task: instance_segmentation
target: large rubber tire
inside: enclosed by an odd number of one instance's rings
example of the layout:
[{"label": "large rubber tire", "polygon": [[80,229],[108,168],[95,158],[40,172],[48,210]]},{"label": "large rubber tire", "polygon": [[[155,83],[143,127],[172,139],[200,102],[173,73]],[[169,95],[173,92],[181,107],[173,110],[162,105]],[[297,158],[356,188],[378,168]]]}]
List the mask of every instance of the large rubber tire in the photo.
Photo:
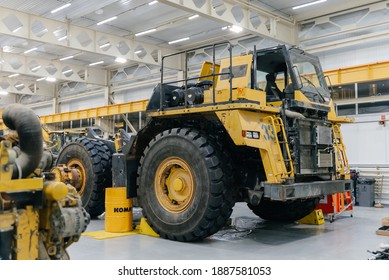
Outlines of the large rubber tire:
[{"label": "large rubber tire", "polygon": [[258,216],[263,219],[273,221],[281,221],[290,222],[298,220],[306,216],[312,212],[315,208],[319,202],[319,198],[300,199],[288,201],[272,201],[263,197],[261,201],[258,206],[254,206],[248,203],[249,208]]},{"label": "large rubber tire", "polygon": [[[138,170],[138,195],[140,204],[143,209],[143,214],[151,226],[161,237],[173,240],[184,241],[194,241],[203,239],[215,233],[225,225],[232,212],[236,197],[236,191],[233,187],[232,166],[229,157],[224,154],[215,140],[197,131],[185,128],[175,128],[161,133],[153,139],[143,153]],[[180,187],[176,188],[177,181]]]},{"label": "large rubber tire", "polygon": [[91,218],[95,218],[105,212],[105,188],[112,186],[112,180],[111,161],[112,155],[110,149],[102,142],[98,140],[82,137],[64,146],[58,156],[56,164],[64,164],[70,167],[74,167],[80,170],[83,174],[83,184],[81,188],[77,190],[81,197],[82,203],[88,213],[90,214]]}]

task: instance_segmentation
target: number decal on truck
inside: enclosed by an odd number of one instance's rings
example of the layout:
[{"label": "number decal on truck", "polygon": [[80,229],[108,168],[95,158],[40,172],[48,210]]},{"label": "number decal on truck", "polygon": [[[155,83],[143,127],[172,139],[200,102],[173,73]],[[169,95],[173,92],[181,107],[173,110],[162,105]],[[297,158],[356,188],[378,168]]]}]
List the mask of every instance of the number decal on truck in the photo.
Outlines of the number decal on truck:
[{"label": "number decal on truck", "polygon": [[262,124],[262,129],[264,132],[264,139],[267,141],[275,141],[276,139],[276,138],[273,126],[269,124],[270,125]]}]

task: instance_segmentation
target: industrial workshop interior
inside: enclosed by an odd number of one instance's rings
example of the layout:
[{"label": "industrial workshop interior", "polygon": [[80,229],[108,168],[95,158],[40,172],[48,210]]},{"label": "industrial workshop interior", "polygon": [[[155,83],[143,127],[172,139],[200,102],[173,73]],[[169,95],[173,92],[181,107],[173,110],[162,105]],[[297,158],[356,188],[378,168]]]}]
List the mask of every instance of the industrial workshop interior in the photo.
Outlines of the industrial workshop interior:
[{"label": "industrial workshop interior", "polygon": [[[128,260],[127,264],[139,260],[322,260],[375,261],[389,258],[389,1],[365,0],[157,0],[0,0],[0,165],[0,260],[71,260]],[[262,268],[251,275],[267,275]],[[223,275],[219,268],[213,275]]]}]

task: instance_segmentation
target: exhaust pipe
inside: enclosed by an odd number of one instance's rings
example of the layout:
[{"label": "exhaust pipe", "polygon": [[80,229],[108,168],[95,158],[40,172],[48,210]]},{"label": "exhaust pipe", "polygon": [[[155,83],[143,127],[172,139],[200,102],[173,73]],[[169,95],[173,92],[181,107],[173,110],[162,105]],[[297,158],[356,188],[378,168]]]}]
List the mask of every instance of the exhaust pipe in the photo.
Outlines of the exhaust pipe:
[{"label": "exhaust pipe", "polygon": [[18,133],[21,153],[16,160],[13,167],[12,179],[16,179],[25,178],[33,172],[38,166],[41,160],[43,152],[43,141],[42,130],[39,118],[37,116],[31,109],[19,104],[11,104],[6,107],[3,112],[3,119],[4,123],[9,129],[14,130]]}]

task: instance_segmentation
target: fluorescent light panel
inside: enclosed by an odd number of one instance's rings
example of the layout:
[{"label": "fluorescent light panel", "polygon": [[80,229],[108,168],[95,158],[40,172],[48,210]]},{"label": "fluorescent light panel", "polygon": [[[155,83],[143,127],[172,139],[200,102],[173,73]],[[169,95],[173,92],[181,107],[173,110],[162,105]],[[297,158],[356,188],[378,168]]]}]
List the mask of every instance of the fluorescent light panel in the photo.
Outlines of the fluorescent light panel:
[{"label": "fluorescent light panel", "polygon": [[142,52],[142,50],[138,50],[134,52],[134,54],[138,54]]},{"label": "fluorescent light panel", "polygon": [[4,96],[9,94],[7,93],[9,92],[1,90],[0,93],[0,95]]},{"label": "fluorescent light panel", "polygon": [[12,74],[7,77],[11,78],[16,77],[20,75],[21,74],[16,73],[14,74]]},{"label": "fluorescent light panel", "polygon": [[74,71],[71,69],[64,71],[61,73],[66,74]]},{"label": "fluorescent light panel", "polygon": [[91,66],[102,64],[105,62],[103,61],[97,61],[99,62],[95,62],[88,65]]},{"label": "fluorescent light panel", "polygon": [[70,59],[71,59],[75,56],[68,56],[66,57],[61,58],[58,60],[62,61]]},{"label": "fluorescent light panel", "polygon": [[58,41],[62,41],[66,39],[67,39],[67,35],[64,36],[59,38],[58,37]]},{"label": "fluorescent light panel", "polygon": [[25,51],[24,50],[24,54],[26,54],[34,51],[38,49],[36,47]]},{"label": "fluorescent light panel", "polygon": [[46,77],[44,77],[36,79],[36,81],[41,81],[46,80]]},{"label": "fluorescent light panel", "polygon": [[235,25],[232,25],[229,29],[230,29],[230,31],[237,33],[239,33],[243,31],[243,28],[239,26]]},{"label": "fluorescent light panel", "polygon": [[55,82],[57,79],[54,77],[48,77],[44,79],[47,81],[50,82]]},{"label": "fluorescent light panel", "polygon": [[33,67],[31,70],[31,71],[35,71],[41,68],[41,66],[40,65]]},{"label": "fluorescent light panel", "polygon": [[115,20],[119,17],[115,16],[104,20],[97,23],[97,25],[101,25],[108,22]]},{"label": "fluorescent light panel", "polygon": [[15,88],[19,88],[24,86],[23,82],[22,84],[19,84],[15,85]]},{"label": "fluorescent light panel", "polygon": [[168,42],[168,44],[174,44],[180,42],[185,41],[190,39],[190,37],[187,37],[179,39],[172,41]]},{"label": "fluorescent light panel", "polygon": [[99,47],[99,48],[103,48],[107,47],[111,45],[110,43],[106,43],[100,46]]},{"label": "fluorescent light panel", "polygon": [[115,62],[122,63],[128,62],[127,61],[127,59],[119,57],[116,57]]},{"label": "fluorescent light panel", "polygon": [[158,1],[154,0],[156,1],[152,1],[147,4],[150,5],[150,6],[158,3]]},{"label": "fluorescent light panel", "polygon": [[322,3],[328,1],[326,0],[319,0],[317,1],[311,2],[304,4],[296,6],[292,8],[294,10],[306,7],[317,4]]},{"label": "fluorescent light panel", "polygon": [[151,29],[137,33],[136,32],[135,36],[140,36],[146,34],[151,33],[156,31],[155,27],[154,29]]},{"label": "fluorescent light panel", "polygon": [[192,20],[200,16],[197,14],[195,15],[191,15],[193,16],[188,17],[188,20]]},{"label": "fluorescent light panel", "polygon": [[18,27],[11,31],[14,33],[15,33],[20,30],[23,26],[20,26]]},{"label": "fluorescent light panel", "polygon": [[70,6],[71,6],[71,3],[67,3],[67,4],[61,6],[51,11],[52,15],[53,14]]}]

